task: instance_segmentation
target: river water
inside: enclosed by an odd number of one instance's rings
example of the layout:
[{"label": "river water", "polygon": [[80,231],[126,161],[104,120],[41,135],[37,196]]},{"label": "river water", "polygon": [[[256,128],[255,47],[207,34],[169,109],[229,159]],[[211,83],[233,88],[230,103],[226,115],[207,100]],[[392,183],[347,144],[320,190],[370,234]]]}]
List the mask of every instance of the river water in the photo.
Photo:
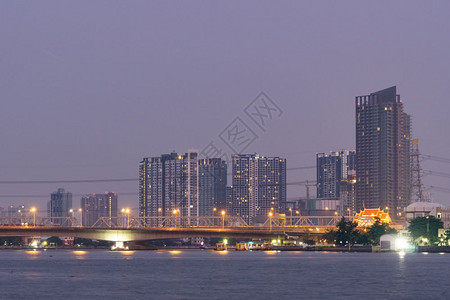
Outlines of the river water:
[{"label": "river water", "polygon": [[0,299],[7,299],[277,299],[450,299],[450,254],[347,253],[305,252],[238,252],[234,251],[218,252],[207,250],[173,250],[112,252],[104,250],[50,250],[44,251],[0,250]]}]

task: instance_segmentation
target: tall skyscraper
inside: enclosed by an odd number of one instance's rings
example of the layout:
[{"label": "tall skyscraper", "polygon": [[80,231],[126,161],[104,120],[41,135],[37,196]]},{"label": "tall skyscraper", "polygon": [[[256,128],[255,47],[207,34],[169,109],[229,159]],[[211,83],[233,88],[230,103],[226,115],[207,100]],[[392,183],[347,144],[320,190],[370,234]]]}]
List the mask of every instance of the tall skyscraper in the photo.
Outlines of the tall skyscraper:
[{"label": "tall skyscraper", "polygon": [[278,157],[266,157],[255,154],[236,154],[232,156],[232,185],[233,209],[232,214],[240,216],[249,223],[252,224],[257,216],[262,216],[266,217],[271,209],[275,213],[279,212],[282,208],[286,201],[286,160]]},{"label": "tall skyscraper", "polygon": [[226,208],[226,195],[227,173],[227,163],[219,158],[199,159],[199,172],[198,170],[199,178],[199,216],[212,216],[218,214],[213,212],[215,207],[217,211]]},{"label": "tall skyscraper", "polygon": [[388,208],[392,217],[400,217],[404,208],[408,205],[410,197],[409,193],[410,161],[410,116],[403,111],[403,104],[394,86],[368,95],[356,97],[356,189],[356,208],[360,210],[366,208]]},{"label": "tall skyscraper", "polygon": [[355,152],[353,151],[342,150],[338,152],[331,152],[330,154],[320,153],[316,154],[317,178],[317,198],[340,198],[340,181],[343,179],[347,179],[349,172],[351,173],[354,169]]},{"label": "tall skyscraper", "polygon": [[[83,196],[81,199],[82,216],[83,226],[91,226],[95,224],[101,217],[110,217],[115,218],[117,217],[118,207],[117,203],[118,201],[118,196],[112,192],[108,192],[104,194],[95,194]],[[114,223],[118,220],[115,219],[110,220]]]},{"label": "tall skyscraper", "polygon": [[[198,185],[198,153],[194,151],[190,151],[184,155],[178,155],[177,153],[165,154],[158,157],[154,157],[144,158],[139,167],[139,213],[141,217],[157,217],[172,216],[175,210],[179,216],[192,217],[199,216]],[[151,224],[158,225],[158,221],[154,220]]]},{"label": "tall skyscraper", "polygon": [[[72,209],[72,193],[66,192],[63,188],[59,188],[55,193],[51,193],[51,198],[47,205],[47,216],[55,218],[67,217],[71,216],[70,210]],[[54,219],[51,221],[55,224],[62,224],[64,221],[61,219]]]}]

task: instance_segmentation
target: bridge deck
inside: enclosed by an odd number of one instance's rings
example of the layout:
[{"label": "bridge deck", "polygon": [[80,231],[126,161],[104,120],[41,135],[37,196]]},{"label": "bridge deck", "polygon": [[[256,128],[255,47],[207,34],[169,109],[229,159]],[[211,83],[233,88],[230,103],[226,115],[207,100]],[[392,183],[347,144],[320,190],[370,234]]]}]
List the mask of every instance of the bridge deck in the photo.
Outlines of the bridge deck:
[{"label": "bridge deck", "polygon": [[304,226],[290,227],[291,226],[273,228],[244,226],[240,227],[197,227],[181,228],[177,227],[163,228],[158,227],[156,228],[147,227],[137,228],[94,228],[72,227],[44,226],[31,227],[25,226],[0,226],[0,236],[69,236],[99,240],[116,241],[135,241],[197,237],[259,238],[266,238],[289,235],[293,236],[309,234],[315,235],[322,234],[328,229],[323,227],[312,228]]}]

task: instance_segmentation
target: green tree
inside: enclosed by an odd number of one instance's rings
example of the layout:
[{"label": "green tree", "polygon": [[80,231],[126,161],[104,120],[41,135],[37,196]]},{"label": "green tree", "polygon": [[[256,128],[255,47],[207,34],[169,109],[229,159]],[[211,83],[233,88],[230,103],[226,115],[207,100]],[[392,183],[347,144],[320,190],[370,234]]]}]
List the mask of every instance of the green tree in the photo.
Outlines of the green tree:
[{"label": "green tree", "polygon": [[3,237],[5,238],[0,238],[0,246],[22,246],[24,245],[23,240],[21,237]]},{"label": "green tree", "polygon": [[343,246],[349,243],[353,244],[358,241],[360,234],[357,229],[357,222],[347,221],[343,216],[342,219],[336,224],[337,228],[335,230],[331,230],[325,234],[324,234],[323,238],[327,240],[328,243],[333,243],[338,246]]},{"label": "green tree", "polygon": [[376,217],[375,220],[374,224],[370,227],[369,228],[368,232],[368,236],[370,244],[375,245],[379,245],[380,243],[380,237],[385,234],[392,234],[398,232],[394,229],[389,227],[390,226],[386,223],[382,223],[380,219],[381,218]]},{"label": "green tree", "polygon": [[50,245],[52,244],[50,243],[53,243],[58,246],[60,246],[64,243],[62,241],[59,237],[55,236],[51,236],[53,237],[50,237],[46,240],[49,246]]},{"label": "green tree", "polygon": [[444,232],[443,239],[445,241],[444,245],[448,245],[449,244],[450,236],[450,229],[448,229]]},{"label": "green tree", "polygon": [[355,242],[358,244],[362,244],[367,245],[371,244],[369,237],[369,234],[366,232],[364,232],[358,231],[358,233],[356,237]]},{"label": "green tree", "polygon": [[414,240],[421,238],[426,238],[430,244],[436,244],[438,241],[438,229],[443,227],[443,222],[435,217],[433,216],[427,216],[423,217],[419,217],[412,219],[408,228],[409,231]]}]

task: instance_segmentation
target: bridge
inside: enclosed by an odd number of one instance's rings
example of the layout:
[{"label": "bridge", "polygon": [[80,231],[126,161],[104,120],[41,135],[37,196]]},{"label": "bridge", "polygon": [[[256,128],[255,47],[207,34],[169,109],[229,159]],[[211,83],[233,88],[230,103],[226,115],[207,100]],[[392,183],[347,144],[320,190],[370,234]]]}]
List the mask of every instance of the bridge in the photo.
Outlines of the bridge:
[{"label": "bridge", "polygon": [[250,226],[241,217],[137,217],[126,216],[113,218],[102,217],[94,225],[87,227],[74,217],[52,218],[29,216],[22,217],[0,217],[0,236],[4,237],[11,236],[66,236],[118,242],[125,242],[196,237],[251,238],[266,239],[275,237],[288,236],[321,235],[327,231],[334,228],[336,224],[341,218],[340,216],[296,216],[288,217],[274,216],[267,219],[264,223]]}]

